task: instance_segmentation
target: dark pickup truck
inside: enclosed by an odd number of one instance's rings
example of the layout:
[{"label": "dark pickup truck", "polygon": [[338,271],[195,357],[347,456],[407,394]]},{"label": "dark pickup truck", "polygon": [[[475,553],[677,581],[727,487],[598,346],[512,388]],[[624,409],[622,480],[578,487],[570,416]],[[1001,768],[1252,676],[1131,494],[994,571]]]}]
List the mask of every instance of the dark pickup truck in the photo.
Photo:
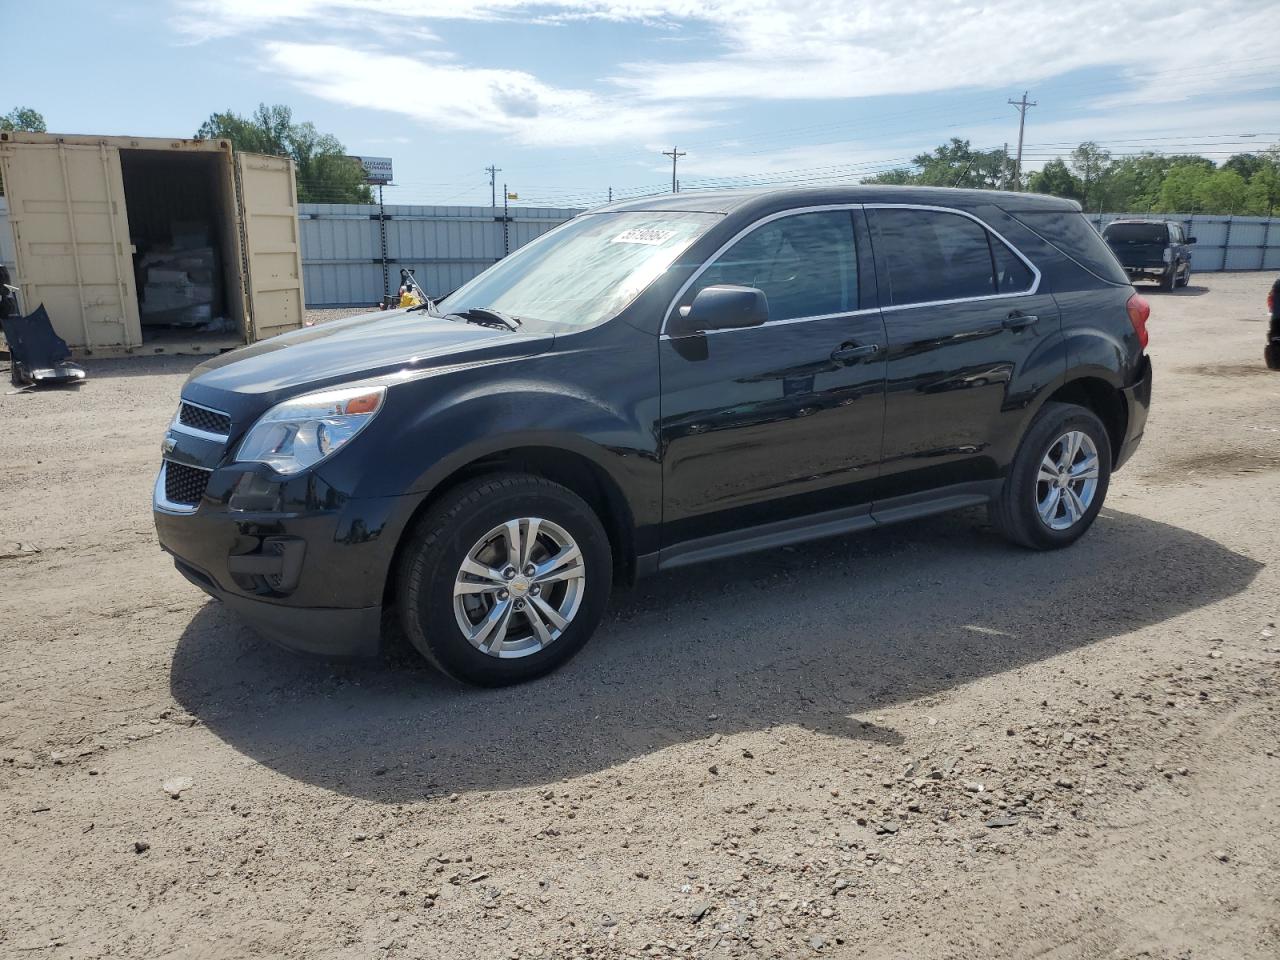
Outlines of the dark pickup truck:
[{"label": "dark pickup truck", "polygon": [[1125,219],[1113,221],[1104,228],[1102,236],[1115,254],[1131,280],[1147,280],[1157,282],[1163,290],[1170,291],[1189,284],[1192,270],[1190,245],[1196,243],[1196,237],[1187,237],[1180,223],[1165,220]]}]

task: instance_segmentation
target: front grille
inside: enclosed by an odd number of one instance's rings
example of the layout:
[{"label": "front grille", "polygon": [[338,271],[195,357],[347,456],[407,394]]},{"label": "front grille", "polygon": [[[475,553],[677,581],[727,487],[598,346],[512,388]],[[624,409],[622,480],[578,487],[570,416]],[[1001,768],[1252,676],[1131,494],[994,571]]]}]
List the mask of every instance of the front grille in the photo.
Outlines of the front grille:
[{"label": "front grille", "polygon": [[226,436],[230,433],[231,420],[228,415],[201,407],[187,402],[182,402],[180,407],[179,422],[183,425],[210,433]]},{"label": "front grille", "polygon": [[199,503],[205,491],[210,474],[208,471],[167,460],[165,467],[165,498],[172,503],[193,506]]}]

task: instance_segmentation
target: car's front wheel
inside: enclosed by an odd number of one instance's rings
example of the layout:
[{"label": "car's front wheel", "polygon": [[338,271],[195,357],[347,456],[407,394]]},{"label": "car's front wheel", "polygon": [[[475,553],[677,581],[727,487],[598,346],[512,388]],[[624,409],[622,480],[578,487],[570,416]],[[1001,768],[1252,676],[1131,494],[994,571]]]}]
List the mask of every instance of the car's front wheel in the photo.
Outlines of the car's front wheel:
[{"label": "car's front wheel", "polygon": [[999,497],[991,505],[992,524],[1013,542],[1034,549],[1053,549],[1070,545],[1088,530],[1103,505],[1111,473],[1111,447],[1105,427],[1092,411],[1073,404],[1049,403],[1040,411],[1021,442]]},{"label": "car's front wheel", "polygon": [[613,577],[610,544],[598,517],[587,503],[570,490],[543,478],[522,473],[478,478],[451,490],[420,519],[402,551],[397,580],[397,599],[401,623],[410,641],[433,665],[459,680],[489,687],[529,680],[565,662],[587,642],[603,615]]}]

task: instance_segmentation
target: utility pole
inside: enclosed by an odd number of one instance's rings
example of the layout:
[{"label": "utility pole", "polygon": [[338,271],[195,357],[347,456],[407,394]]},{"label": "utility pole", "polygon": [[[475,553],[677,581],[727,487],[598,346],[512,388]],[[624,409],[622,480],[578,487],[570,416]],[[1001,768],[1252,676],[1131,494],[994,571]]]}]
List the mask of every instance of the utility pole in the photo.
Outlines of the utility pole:
[{"label": "utility pole", "polygon": [[508,201],[509,201],[509,194],[508,185],[504,182],[503,230],[504,250],[504,257],[510,254],[510,221]]},{"label": "utility pole", "polygon": [[678,192],[677,173],[677,165],[678,159],[687,155],[687,152],[678,151],[677,147],[673,146],[672,151],[663,151],[663,155],[672,158],[672,193]]},{"label": "utility pole", "polygon": [[1038,105],[1037,102],[1027,101],[1027,91],[1024,91],[1020,101],[1007,100],[1007,102],[1019,110],[1020,118],[1017,152],[1014,172],[1017,183],[1017,189],[1021,190],[1021,171],[1026,113],[1027,109]]},{"label": "utility pole", "polygon": [[1009,159],[1008,142],[1005,142],[1003,146],[1001,174],[1001,183],[1002,189],[1009,190],[1009,174],[1008,170],[1009,164]]},{"label": "utility pole", "polygon": [[491,207],[496,207],[496,173],[501,171],[501,169],[492,164],[484,169],[489,175],[491,186]]},{"label": "utility pole", "polygon": [[613,198],[613,193],[612,186],[608,186],[608,202],[612,204]]}]

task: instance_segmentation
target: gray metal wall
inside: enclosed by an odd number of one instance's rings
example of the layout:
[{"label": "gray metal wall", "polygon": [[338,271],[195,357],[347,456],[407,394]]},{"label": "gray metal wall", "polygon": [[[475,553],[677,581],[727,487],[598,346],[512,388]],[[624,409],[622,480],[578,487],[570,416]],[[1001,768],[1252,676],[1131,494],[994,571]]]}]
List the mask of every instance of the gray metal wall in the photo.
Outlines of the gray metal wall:
[{"label": "gray metal wall", "polygon": [[[501,207],[387,206],[387,239],[392,293],[398,286],[399,267],[409,266],[428,293],[436,296],[453,290],[501,258],[504,250]],[[308,306],[373,305],[383,296],[377,205],[302,204],[300,210],[305,289]],[[1193,269],[1199,272],[1250,270],[1280,270],[1280,218],[1150,214],[1182,222],[1198,242],[1193,248]],[[581,211],[575,209],[510,207],[507,226],[509,249],[514,250]],[[0,196],[0,262],[14,268],[14,252],[5,199]],[[1112,220],[1137,214],[1106,213],[1089,217],[1099,228]]]},{"label": "gray metal wall", "polygon": [[1090,221],[1100,229],[1113,220],[1121,218],[1147,217],[1181,222],[1188,235],[1196,237],[1197,242],[1192,248],[1192,269],[1199,272],[1265,270],[1280,270],[1280,218],[1169,214],[1126,214],[1105,213],[1089,215]]},{"label": "gray metal wall", "polygon": [[[429,295],[438,296],[452,291],[503,257],[504,249],[511,252],[580,212],[576,209],[509,207],[504,224],[502,208],[398,205],[385,207],[391,293],[397,292],[400,267],[415,269],[415,277]],[[301,204],[300,213],[305,293],[308,306],[373,305],[384,295],[377,205],[331,204]]]}]

